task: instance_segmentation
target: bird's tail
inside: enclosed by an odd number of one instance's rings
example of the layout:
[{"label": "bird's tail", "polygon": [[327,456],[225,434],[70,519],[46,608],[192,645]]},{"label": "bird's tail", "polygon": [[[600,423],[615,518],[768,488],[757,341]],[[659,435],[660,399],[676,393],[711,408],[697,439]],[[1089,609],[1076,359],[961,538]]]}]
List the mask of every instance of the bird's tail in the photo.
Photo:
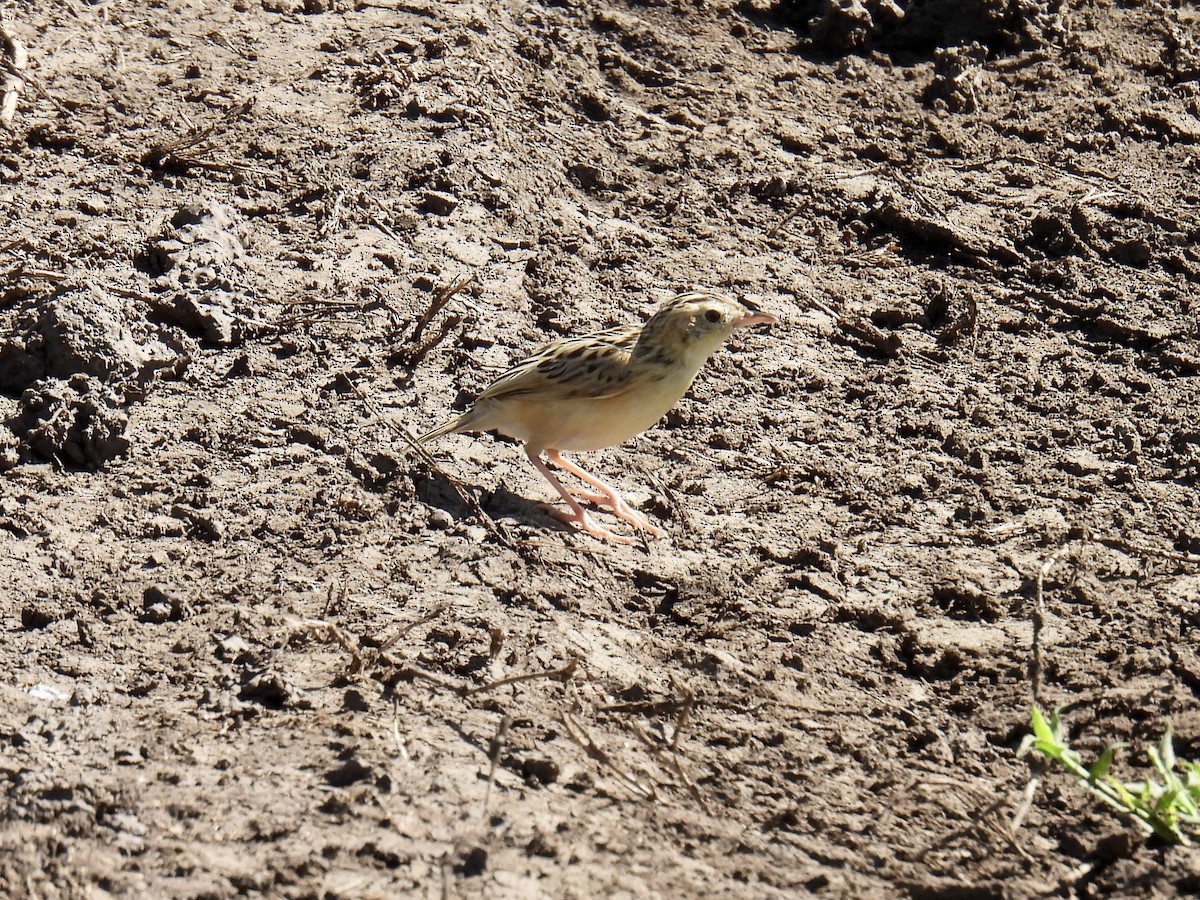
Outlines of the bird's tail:
[{"label": "bird's tail", "polygon": [[466,423],[467,414],[462,414],[440,426],[417,437],[418,442],[423,444],[447,434],[461,430]]}]

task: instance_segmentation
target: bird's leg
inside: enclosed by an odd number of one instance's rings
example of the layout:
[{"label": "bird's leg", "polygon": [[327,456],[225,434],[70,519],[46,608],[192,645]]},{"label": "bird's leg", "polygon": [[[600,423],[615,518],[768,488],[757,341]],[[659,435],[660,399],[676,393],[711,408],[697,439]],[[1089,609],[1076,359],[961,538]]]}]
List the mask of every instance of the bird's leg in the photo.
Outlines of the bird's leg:
[{"label": "bird's leg", "polygon": [[[570,515],[552,507],[548,510],[554,517],[567,524],[577,524],[580,529],[599,539],[628,544],[634,543],[632,539],[609,531],[594,521],[588,513],[562,484],[540,457],[540,450],[526,446],[526,453],[533,465],[542,473],[572,510]],[[553,459],[559,456],[556,451],[549,451],[549,456]]]},{"label": "bird's leg", "polygon": [[580,496],[588,502],[607,504],[616,516],[628,522],[634,526],[658,536],[666,533],[654,525],[642,514],[630,506],[619,494],[616,489],[563,456],[558,450],[546,450],[547,459],[570,472],[588,484],[598,489],[600,493],[595,495],[581,492]]}]

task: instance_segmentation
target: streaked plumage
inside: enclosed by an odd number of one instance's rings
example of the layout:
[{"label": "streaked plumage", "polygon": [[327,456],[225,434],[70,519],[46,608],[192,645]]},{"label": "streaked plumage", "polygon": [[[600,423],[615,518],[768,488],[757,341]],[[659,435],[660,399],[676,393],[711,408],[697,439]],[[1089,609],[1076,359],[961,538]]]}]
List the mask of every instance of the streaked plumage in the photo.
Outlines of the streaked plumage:
[{"label": "streaked plumage", "polygon": [[562,457],[561,450],[590,451],[624,442],[655,424],[686,392],[704,363],[736,329],[776,321],[773,316],[751,311],[733,299],[701,291],[683,293],[661,305],[644,325],[619,327],[576,338],[565,338],[546,345],[496,379],[477,399],[470,410],[420,437],[422,443],[453,432],[497,431],[525,443],[528,456],[573,510],[559,517],[602,539],[629,542],[596,523],[542,461],[541,454],[599,490],[598,494],[575,492],[585,501],[609,506],[617,516],[654,535],[663,533],[632,508],[609,485]]}]

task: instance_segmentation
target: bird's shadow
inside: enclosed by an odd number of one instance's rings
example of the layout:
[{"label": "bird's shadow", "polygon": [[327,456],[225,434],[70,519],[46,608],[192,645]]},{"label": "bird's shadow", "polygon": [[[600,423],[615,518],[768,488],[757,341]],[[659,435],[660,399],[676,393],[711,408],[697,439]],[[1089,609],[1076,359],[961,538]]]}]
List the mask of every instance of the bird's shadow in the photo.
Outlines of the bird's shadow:
[{"label": "bird's shadow", "polygon": [[[573,534],[574,529],[553,517],[547,510],[554,505],[552,501],[535,501],[514,493],[501,484],[491,491],[478,491],[479,506],[494,519],[510,517],[522,523],[541,528],[547,527]],[[449,478],[443,473],[433,470],[428,470],[420,473],[414,473],[414,487],[417,498],[428,505],[444,510],[457,521],[472,516],[474,512],[461,498]],[[457,482],[461,490],[473,492],[477,490],[471,483]]]}]

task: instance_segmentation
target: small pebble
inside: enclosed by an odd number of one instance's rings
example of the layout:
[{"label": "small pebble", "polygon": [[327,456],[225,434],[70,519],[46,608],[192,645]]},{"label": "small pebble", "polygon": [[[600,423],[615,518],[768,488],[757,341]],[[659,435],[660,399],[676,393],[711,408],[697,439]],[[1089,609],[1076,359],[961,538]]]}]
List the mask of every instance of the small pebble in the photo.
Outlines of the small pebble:
[{"label": "small pebble", "polygon": [[91,215],[101,216],[107,214],[109,210],[108,204],[101,197],[88,197],[80,201],[79,206],[80,210]]},{"label": "small pebble", "polygon": [[445,192],[432,190],[424,192],[422,205],[423,211],[431,212],[441,216],[449,216],[459,205],[459,199],[453,195]]},{"label": "small pebble", "polygon": [[442,509],[433,509],[428,516],[428,525],[432,528],[439,530],[446,530],[452,527],[453,523],[453,518],[449,513]]}]

